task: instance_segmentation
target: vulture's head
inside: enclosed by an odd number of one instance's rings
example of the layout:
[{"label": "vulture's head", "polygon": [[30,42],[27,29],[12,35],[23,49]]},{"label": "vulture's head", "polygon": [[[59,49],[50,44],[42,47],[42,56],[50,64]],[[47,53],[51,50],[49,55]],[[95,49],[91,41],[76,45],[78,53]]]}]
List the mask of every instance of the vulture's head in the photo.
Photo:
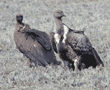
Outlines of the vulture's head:
[{"label": "vulture's head", "polygon": [[21,14],[17,14],[16,16],[16,20],[18,23],[22,23],[23,17],[23,15]]},{"label": "vulture's head", "polygon": [[53,15],[55,18],[60,19],[65,16],[62,10],[56,10]]}]

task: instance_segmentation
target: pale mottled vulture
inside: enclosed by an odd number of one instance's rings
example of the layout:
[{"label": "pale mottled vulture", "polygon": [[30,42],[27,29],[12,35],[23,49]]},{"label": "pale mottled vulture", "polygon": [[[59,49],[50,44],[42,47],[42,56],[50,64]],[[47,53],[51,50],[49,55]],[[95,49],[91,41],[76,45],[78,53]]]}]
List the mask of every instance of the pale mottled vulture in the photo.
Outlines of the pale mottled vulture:
[{"label": "pale mottled vulture", "polygon": [[44,66],[45,66],[49,64],[53,64],[56,65],[61,63],[57,61],[53,51],[49,37],[45,32],[43,32],[33,29],[30,28],[29,25],[22,23],[23,17],[23,15],[19,14],[17,15],[16,16],[16,20],[17,22],[15,28],[14,37],[15,43],[20,52],[21,52],[33,62],[34,62],[37,67],[37,65]]},{"label": "pale mottled vulture", "polygon": [[[103,67],[104,65],[96,51],[92,46],[89,40],[84,33],[84,31],[81,31],[73,30],[68,27],[63,23],[62,22],[62,17],[65,16],[62,10],[58,10],[54,12],[55,24],[55,31],[54,29],[55,34],[53,33],[49,34],[51,35],[51,41],[53,45],[54,50],[59,53],[59,56],[64,60],[70,61],[74,62],[75,70],[79,69],[77,68],[81,69],[83,65],[86,69],[87,68],[90,66],[96,67],[96,66],[101,64]],[[70,55],[67,53],[71,53]],[[73,56],[73,57],[71,56],[72,54]]]},{"label": "pale mottled vulture", "polygon": [[[74,65],[76,67],[75,70],[77,70],[78,69],[76,63],[74,63],[75,59],[80,60],[80,57],[77,56],[76,52],[73,51],[71,47],[66,44],[65,44],[60,41],[58,42],[60,43],[57,43],[55,37],[54,39],[55,33],[53,32],[51,32],[50,35],[51,42],[53,46],[55,52],[59,54],[59,57],[63,60],[64,64],[64,66],[69,66],[69,68],[73,68],[74,70]],[[80,64],[80,66],[81,66],[81,65]]]}]

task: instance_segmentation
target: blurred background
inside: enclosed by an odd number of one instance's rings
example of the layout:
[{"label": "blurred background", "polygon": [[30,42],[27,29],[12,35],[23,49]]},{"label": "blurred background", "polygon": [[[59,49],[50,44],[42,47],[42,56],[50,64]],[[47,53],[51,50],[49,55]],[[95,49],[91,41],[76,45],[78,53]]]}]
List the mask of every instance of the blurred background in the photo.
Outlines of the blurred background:
[{"label": "blurred background", "polygon": [[[0,90],[109,90],[110,88],[110,55],[110,0],[0,0]],[[16,46],[14,42],[14,33],[16,21],[16,14],[21,13],[24,17],[23,22],[29,24],[31,28],[37,29],[41,31],[44,31],[49,34],[53,29],[54,23],[53,12],[58,9],[63,10],[63,11],[66,16],[67,17],[63,18],[63,22],[69,27],[76,30],[80,30],[84,29],[85,31],[86,36],[87,36],[98,53],[103,62],[105,66],[105,67],[100,69],[98,66],[95,70],[91,67],[75,73],[75,72],[68,68],[63,66],[64,65],[54,66],[47,66],[46,68],[39,66],[41,67],[34,67],[30,68],[28,62],[29,62],[27,58],[22,56],[24,55],[18,51],[16,48]],[[56,54],[57,60],[60,60],[58,56]]]}]

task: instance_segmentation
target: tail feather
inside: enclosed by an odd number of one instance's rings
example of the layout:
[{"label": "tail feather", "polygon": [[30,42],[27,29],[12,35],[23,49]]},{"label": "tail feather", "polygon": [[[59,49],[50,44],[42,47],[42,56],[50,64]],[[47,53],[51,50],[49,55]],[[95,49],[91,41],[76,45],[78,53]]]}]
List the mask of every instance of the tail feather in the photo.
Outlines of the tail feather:
[{"label": "tail feather", "polygon": [[104,65],[97,52],[93,47],[92,50],[94,57],[95,58],[98,65],[102,64],[103,68],[104,66]]}]

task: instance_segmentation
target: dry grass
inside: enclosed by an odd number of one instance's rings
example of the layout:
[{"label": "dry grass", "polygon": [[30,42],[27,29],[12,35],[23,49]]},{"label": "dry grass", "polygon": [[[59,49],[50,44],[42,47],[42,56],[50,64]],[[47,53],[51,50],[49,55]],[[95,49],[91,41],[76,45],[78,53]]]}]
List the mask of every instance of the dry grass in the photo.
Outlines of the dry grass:
[{"label": "dry grass", "polygon": [[[57,1],[51,0],[39,0],[41,1],[35,0],[1,0],[0,3],[0,57],[0,90],[109,90],[110,88],[110,56],[110,19],[110,4],[109,0],[61,0]],[[105,66],[104,68],[98,68],[94,69],[90,67],[89,69],[85,69],[81,71],[76,72],[76,73],[66,67],[60,66],[47,66],[46,68],[42,67],[35,67],[29,68],[28,62],[27,58],[24,58],[23,56],[16,48],[13,35],[16,21],[15,22],[15,17],[17,13],[20,13],[24,15],[24,22],[29,24],[31,28],[35,28],[39,30],[44,31],[48,33],[53,30],[53,14],[54,10],[56,10],[59,9],[63,10],[67,17],[62,20],[70,27],[77,30],[85,28],[85,33],[88,37],[100,56]],[[60,60],[58,57],[56,58]]]}]

